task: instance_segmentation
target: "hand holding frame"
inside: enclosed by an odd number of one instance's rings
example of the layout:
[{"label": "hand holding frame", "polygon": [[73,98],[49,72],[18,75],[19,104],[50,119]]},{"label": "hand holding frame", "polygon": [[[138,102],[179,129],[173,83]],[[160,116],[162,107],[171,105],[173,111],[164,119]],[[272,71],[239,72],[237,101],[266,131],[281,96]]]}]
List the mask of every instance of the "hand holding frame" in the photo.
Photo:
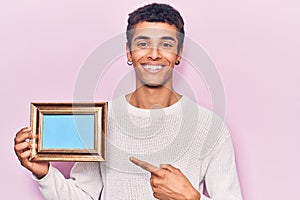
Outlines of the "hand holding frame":
[{"label": "hand holding frame", "polygon": [[33,138],[32,131],[31,127],[25,127],[20,130],[16,135],[14,141],[14,147],[15,153],[17,156],[22,166],[26,168],[34,174],[39,178],[41,178],[45,176],[48,172],[49,167],[49,163],[47,162],[32,162],[29,160],[31,149],[32,148],[36,148],[36,146],[33,147],[29,140]]}]

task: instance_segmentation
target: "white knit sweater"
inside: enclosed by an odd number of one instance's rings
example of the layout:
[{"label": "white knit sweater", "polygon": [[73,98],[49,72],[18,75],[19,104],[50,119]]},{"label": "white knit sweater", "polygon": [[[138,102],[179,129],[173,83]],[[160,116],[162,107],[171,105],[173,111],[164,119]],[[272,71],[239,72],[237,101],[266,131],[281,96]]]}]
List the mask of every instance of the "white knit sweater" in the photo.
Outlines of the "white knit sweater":
[{"label": "white knit sweater", "polygon": [[[150,174],[131,163],[128,158],[132,155],[155,165],[164,164],[171,164],[181,170],[190,181],[201,193],[201,200],[242,200],[236,168],[233,148],[229,133],[222,120],[208,110],[183,97],[176,103],[166,108],[146,110],[134,107],[127,102],[124,96],[109,103],[108,144],[107,162],[88,162],[76,163],[71,171],[70,179],[65,179],[59,171],[50,165],[49,172],[43,179],[37,180],[41,191],[46,200],[83,200],[87,199],[116,200],[147,200],[154,199],[150,184]],[[210,197],[206,197],[202,193],[204,181]]]}]

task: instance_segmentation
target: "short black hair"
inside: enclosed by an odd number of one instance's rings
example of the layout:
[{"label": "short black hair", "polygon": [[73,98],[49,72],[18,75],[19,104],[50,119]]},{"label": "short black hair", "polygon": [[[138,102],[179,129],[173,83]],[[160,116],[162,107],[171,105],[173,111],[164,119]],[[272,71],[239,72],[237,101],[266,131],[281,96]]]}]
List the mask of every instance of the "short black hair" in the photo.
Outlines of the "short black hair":
[{"label": "short black hair", "polygon": [[131,31],[137,23],[142,22],[160,22],[167,23],[171,25],[175,25],[179,33],[177,35],[179,43],[178,44],[178,53],[182,46],[183,44],[185,31],[184,30],[184,21],[182,17],[178,11],[171,6],[167,4],[152,3],[144,6],[137,9],[131,13],[129,15],[127,27],[127,31],[126,33],[129,49],[131,49],[131,44],[133,32]]}]

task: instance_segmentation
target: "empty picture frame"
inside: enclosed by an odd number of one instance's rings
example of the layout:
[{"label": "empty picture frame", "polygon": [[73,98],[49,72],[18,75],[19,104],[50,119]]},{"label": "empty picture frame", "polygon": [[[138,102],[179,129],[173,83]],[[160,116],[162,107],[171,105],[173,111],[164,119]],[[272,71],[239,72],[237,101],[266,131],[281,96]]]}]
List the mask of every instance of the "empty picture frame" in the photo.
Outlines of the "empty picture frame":
[{"label": "empty picture frame", "polygon": [[31,103],[31,125],[34,138],[31,140],[32,146],[31,150],[30,161],[72,161],[76,162],[87,161],[104,161],[106,154],[107,122],[107,102],[102,102],[98,103]]}]

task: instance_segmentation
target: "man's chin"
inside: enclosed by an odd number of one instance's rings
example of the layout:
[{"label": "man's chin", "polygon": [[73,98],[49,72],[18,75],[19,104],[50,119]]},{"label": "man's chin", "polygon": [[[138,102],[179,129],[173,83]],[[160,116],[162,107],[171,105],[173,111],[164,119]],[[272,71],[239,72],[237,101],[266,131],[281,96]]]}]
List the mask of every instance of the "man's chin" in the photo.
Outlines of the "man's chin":
[{"label": "man's chin", "polygon": [[146,87],[153,88],[157,88],[164,87],[164,86],[166,82],[160,81],[145,81],[144,83],[143,81],[143,86]]},{"label": "man's chin", "polygon": [[153,83],[149,82],[151,83],[144,83],[144,87],[154,88],[158,88],[163,87],[163,84],[161,83]]},{"label": "man's chin", "polygon": [[168,80],[169,79],[151,79],[145,80],[145,79],[139,82],[141,83],[143,87],[156,88],[164,87],[167,84]]}]

